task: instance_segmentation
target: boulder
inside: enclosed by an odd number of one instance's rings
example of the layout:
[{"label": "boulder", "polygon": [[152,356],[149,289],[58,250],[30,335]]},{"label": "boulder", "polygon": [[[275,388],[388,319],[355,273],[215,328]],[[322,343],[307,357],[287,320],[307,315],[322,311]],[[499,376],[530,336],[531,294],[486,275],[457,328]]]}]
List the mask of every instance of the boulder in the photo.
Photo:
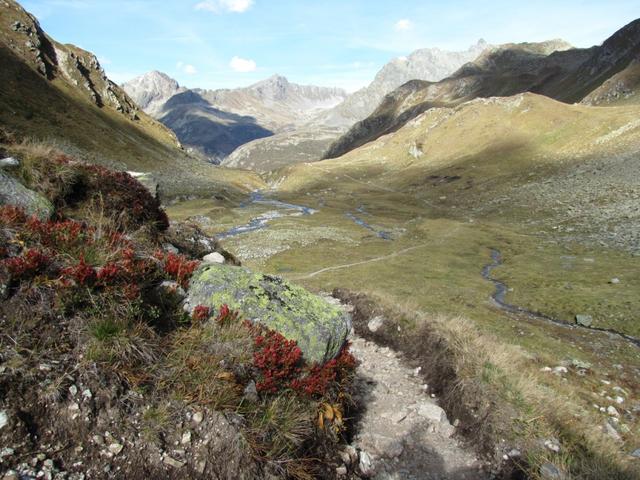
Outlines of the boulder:
[{"label": "boulder", "polygon": [[0,172],[0,205],[14,205],[21,208],[30,215],[35,215],[42,220],[46,220],[50,218],[54,210],[53,205],[45,197],[34,191],[28,189],[13,177],[1,171]]},{"label": "boulder", "polygon": [[204,264],[192,275],[184,308],[191,311],[198,305],[208,306],[214,311],[224,304],[241,312],[244,318],[261,324],[282,334],[285,338],[296,341],[306,360],[311,363],[323,363],[335,357],[340,351],[345,342],[351,327],[351,317],[339,307],[331,305],[320,297],[312,294],[301,287],[290,283],[280,278],[252,272],[248,269],[216,264]]},{"label": "boulder", "polygon": [[576,323],[581,326],[585,327],[589,327],[592,325],[593,319],[590,315],[579,314],[575,316]]},{"label": "boulder", "polygon": [[21,163],[16,159],[12,157],[8,157],[6,158],[0,159],[0,168],[7,168],[18,167]]},{"label": "boulder", "polygon": [[212,253],[205,255],[202,259],[203,262],[209,264],[224,264],[225,262],[225,257],[221,254],[218,252],[212,252]]}]

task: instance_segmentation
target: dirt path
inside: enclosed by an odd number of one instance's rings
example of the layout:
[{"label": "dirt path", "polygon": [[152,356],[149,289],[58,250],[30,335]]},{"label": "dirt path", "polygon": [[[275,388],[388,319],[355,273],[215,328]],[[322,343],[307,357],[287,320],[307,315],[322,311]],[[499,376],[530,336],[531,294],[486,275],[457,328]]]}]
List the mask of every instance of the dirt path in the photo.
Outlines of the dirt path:
[{"label": "dirt path", "polygon": [[[463,446],[455,437],[454,419],[448,419],[444,410],[437,405],[437,398],[431,396],[419,373],[406,365],[399,353],[366,340],[352,332],[350,336],[352,352],[358,361],[354,398],[359,412],[351,444],[343,457],[345,463],[338,477],[357,478],[373,478],[379,480],[484,480],[491,477],[483,469],[483,464],[471,450]],[[330,303],[340,305],[348,311],[353,308],[324,293],[323,297]]]},{"label": "dirt path", "polygon": [[377,479],[398,479],[480,480],[489,477],[482,471],[481,464],[473,453],[462,447],[458,441],[451,436],[455,431],[444,411],[437,404],[437,399],[432,399],[417,373],[403,364],[398,354],[387,348],[354,336],[352,340],[352,351],[359,361],[356,399],[364,406],[364,411],[358,423],[357,432],[351,444],[360,451],[359,472]]},{"label": "dirt path", "polygon": [[325,272],[338,270],[380,261],[386,260],[419,248],[426,246],[425,244],[415,246],[406,248],[384,256],[381,256],[370,259],[352,263],[328,267],[307,274],[287,277],[292,280],[309,279]]}]

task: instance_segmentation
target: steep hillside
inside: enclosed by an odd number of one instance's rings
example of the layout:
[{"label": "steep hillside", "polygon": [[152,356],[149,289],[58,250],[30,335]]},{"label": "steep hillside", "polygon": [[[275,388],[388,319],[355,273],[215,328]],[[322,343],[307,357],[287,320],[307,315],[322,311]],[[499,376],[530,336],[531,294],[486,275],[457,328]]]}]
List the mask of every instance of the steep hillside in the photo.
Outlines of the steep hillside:
[{"label": "steep hillside", "polygon": [[398,128],[408,120],[419,114],[432,103],[439,102],[455,105],[478,97],[508,96],[527,91],[544,95],[568,103],[578,102],[600,86],[608,79],[629,67],[629,73],[633,84],[632,64],[640,47],[640,20],[636,20],[617,32],[600,46],[587,49],[570,49],[568,44],[559,40],[540,43],[508,44],[488,50],[475,61],[465,65],[450,77],[436,83],[428,83],[398,91],[368,118],[357,124],[334,143],[325,154],[325,158],[334,158]]},{"label": "steep hillside", "polygon": [[372,83],[349,96],[344,102],[319,116],[314,123],[322,125],[346,128],[372,114],[378,104],[382,101],[383,97],[405,83],[411,80],[424,80],[436,82],[449,76],[466,63],[474,60],[484,51],[490,47],[483,39],[476,44],[471,46],[467,51],[451,52],[435,48],[428,48],[416,50],[406,57],[395,58],[385,65],[376,75]]},{"label": "steep hillside", "polygon": [[161,111],[164,104],[174,95],[183,92],[187,89],[179,85],[177,81],[162,72],[153,71],[135,78],[121,85],[121,87],[135,102],[143,111],[155,118],[157,118]]},{"label": "steep hillside", "polygon": [[292,84],[284,77],[276,75],[245,88],[213,90],[194,89],[190,90],[181,89],[167,75],[152,73],[126,83],[122,86],[129,94],[143,102],[143,108],[173,131],[184,145],[215,163],[219,162],[240,146],[253,140],[292,130],[308,121],[322,111],[333,107],[346,99],[347,93],[341,89]]},{"label": "steep hillside", "polygon": [[278,169],[291,164],[316,161],[320,159],[325,151],[340,134],[341,130],[317,127],[304,127],[293,131],[281,133],[261,139],[254,140],[241,146],[231,153],[221,164],[226,167],[249,169],[258,172],[265,172]]},{"label": "steep hillside", "polygon": [[[502,217],[507,208],[514,223],[529,218],[531,205],[539,206],[538,214],[565,224],[559,231],[572,238],[579,232],[593,241],[637,251],[640,239],[634,226],[640,219],[635,203],[640,197],[636,180],[640,167],[637,154],[640,150],[640,111],[637,106],[600,108],[566,104],[541,96],[527,93],[505,98],[479,99],[450,108],[432,108],[407,123],[394,134],[384,136],[339,158],[285,169],[274,177],[280,190],[303,192],[331,187],[341,191],[380,189],[415,195],[436,209],[447,208],[450,214],[458,209],[474,216]],[[594,172],[595,176],[584,181],[585,172]]]},{"label": "steep hillside", "polygon": [[[151,172],[161,184],[162,193],[169,196],[208,192],[221,188],[229,193],[253,188],[259,181],[244,174],[217,171],[205,163],[189,156],[182,150],[175,136],[170,130],[141,111],[126,93],[107,78],[95,56],[74,46],[60,44],[43,32],[36,19],[12,0],[0,2],[0,126],[23,138],[37,138],[55,141],[59,147],[86,160],[123,170]],[[175,174],[178,169],[183,175]]]},{"label": "steep hillside", "polygon": [[584,98],[581,103],[589,105],[599,105],[604,106],[611,105],[640,104],[640,57],[630,63],[627,67],[610,78]]}]

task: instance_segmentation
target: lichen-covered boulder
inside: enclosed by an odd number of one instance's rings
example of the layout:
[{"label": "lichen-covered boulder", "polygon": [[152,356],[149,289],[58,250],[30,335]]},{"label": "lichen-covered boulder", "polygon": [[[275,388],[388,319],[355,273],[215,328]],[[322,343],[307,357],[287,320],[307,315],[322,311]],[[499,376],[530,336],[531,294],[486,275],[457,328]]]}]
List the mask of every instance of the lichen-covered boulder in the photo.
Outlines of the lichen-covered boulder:
[{"label": "lichen-covered boulder", "polygon": [[230,308],[239,310],[245,318],[253,322],[258,322],[273,330],[277,331],[288,339],[296,341],[307,361],[311,363],[324,363],[337,355],[344,344],[351,327],[351,320],[348,314],[338,307],[329,304],[320,297],[312,294],[301,287],[290,283],[280,278],[252,272],[248,269],[217,264],[207,264],[200,267],[191,278],[185,307],[191,311],[198,305],[205,305],[216,311],[222,304],[227,304]]},{"label": "lichen-covered boulder", "polygon": [[27,188],[12,176],[0,171],[0,205],[14,205],[21,208],[30,215],[35,215],[42,220],[46,220],[50,218],[54,210],[53,205],[43,196],[38,193]]}]

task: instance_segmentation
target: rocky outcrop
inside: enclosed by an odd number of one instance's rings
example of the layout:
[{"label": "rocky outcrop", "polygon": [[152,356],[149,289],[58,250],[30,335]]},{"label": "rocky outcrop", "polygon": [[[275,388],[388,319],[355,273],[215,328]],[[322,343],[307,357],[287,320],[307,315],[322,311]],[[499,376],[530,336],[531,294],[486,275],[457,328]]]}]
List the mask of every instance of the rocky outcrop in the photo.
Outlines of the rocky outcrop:
[{"label": "rocky outcrop", "polygon": [[377,73],[375,78],[370,85],[357,91],[351,95],[342,103],[336,107],[320,115],[314,123],[329,126],[347,128],[355,123],[371,115],[386,95],[410,80],[422,80],[436,82],[445,78],[452,74],[463,65],[474,60],[483,52],[490,47],[483,39],[465,51],[450,52],[436,48],[427,48],[416,50],[408,56],[395,58],[388,63]]},{"label": "rocky outcrop", "polygon": [[159,116],[165,103],[174,95],[186,91],[186,87],[181,87],[178,82],[164,73],[156,71],[152,71],[122,84],[122,88],[135,102],[140,108],[153,117]]},{"label": "rocky outcrop", "polygon": [[13,205],[21,208],[30,215],[34,215],[42,220],[46,220],[50,218],[54,210],[53,205],[44,197],[38,193],[25,187],[16,179],[0,170],[0,205]]},{"label": "rocky outcrop", "polygon": [[225,303],[229,308],[241,311],[248,320],[261,324],[280,333],[288,339],[296,341],[307,361],[312,362],[324,363],[337,355],[344,344],[351,327],[350,318],[341,308],[329,304],[321,298],[312,294],[300,287],[279,278],[251,272],[247,269],[216,264],[205,264],[196,271],[191,279],[185,308],[192,310],[200,304],[216,310]]}]

